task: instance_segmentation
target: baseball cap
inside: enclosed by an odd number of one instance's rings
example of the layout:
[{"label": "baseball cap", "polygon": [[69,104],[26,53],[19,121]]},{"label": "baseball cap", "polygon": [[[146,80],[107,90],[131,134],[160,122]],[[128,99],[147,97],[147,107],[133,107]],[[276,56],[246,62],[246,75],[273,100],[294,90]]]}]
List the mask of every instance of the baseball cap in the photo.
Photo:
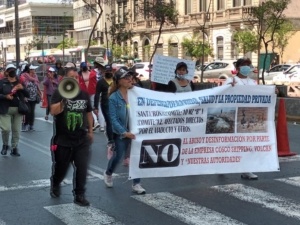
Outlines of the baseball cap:
[{"label": "baseball cap", "polygon": [[101,57],[96,57],[94,61],[94,63],[96,63],[102,66],[105,66],[105,62],[103,58]]},{"label": "baseball cap", "polygon": [[186,69],[188,68],[186,63],[184,62],[179,62],[176,66],[176,70],[177,70],[183,67]]},{"label": "baseball cap", "polygon": [[50,68],[49,66],[48,71],[55,72],[55,69],[51,67]]},{"label": "baseball cap", "polygon": [[34,70],[38,68],[38,66],[36,66],[30,65],[29,68],[30,70]]},{"label": "baseball cap", "polygon": [[15,65],[13,64],[9,64],[7,65],[5,70],[7,71],[8,69],[12,69],[10,68],[16,69]]},{"label": "baseball cap", "polygon": [[140,74],[136,72],[136,69],[134,65],[133,68],[132,66],[129,70],[129,73],[134,76],[138,76]]},{"label": "baseball cap", "polygon": [[112,66],[110,65],[105,65],[104,67],[105,71],[112,71]]},{"label": "baseball cap", "polygon": [[130,74],[128,69],[126,67],[122,67],[116,71],[114,75],[115,79],[118,80],[119,80],[127,76],[131,76],[131,74]]},{"label": "baseball cap", "polygon": [[87,66],[86,62],[81,62],[80,65],[81,69],[83,67],[87,67]]},{"label": "baseball cap", "polygon": [[70,62],[66,63],[67,64],[63,67],[68,68],[76,68],[76,66],[73,62]]}]

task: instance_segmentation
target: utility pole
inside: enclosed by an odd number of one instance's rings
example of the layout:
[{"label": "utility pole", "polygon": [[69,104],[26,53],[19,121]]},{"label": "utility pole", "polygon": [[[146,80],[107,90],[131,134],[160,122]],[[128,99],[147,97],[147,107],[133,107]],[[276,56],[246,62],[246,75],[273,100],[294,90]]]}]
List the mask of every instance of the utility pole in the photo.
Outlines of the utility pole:
[{"label": "utility pole", "polygon": [[18,0],[14,0],[15,12],[15,41],[16,57],[16,65],[17,69],[19,67],[20,59],[20,45],[19,28],[19,17],[18,4],[19,6]]}]

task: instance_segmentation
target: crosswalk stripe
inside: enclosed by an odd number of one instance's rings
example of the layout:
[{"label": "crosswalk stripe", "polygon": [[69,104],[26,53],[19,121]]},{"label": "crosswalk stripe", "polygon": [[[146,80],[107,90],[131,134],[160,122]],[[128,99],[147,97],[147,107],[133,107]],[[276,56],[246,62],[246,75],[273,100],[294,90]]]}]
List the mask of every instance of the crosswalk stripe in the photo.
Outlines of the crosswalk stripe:
[{"label": "crosswalk stripe", "polygon": [[240,184],[228,184],[230,185],[213,186],[212,188],[221,192],[226,193],[238,199],[248,202],[258,204],[264,207],[272,210],[286,216],[295,218],[300,220],[300,205],[295,203],[290,199],[285,198],[280,196],[277,196],[271,193],[251,187]]},{"label": "crosswalk stripe", "polygon": [[153,207],[158,210],[179,220],[185,223],[192,225],[212,225],[210,224],[219,225],[229,224],[234,225],[242,225],[243,223],[228,217],[218,212],[212,210],[205,207],[196,205],[195,203],[188,200],[172,194],[167,192],[160,192],[160,193],[141,195],[131,196],[135,199],[148,205]]},{"label": "crosswalk stripe", "polygon": [[122,225],[122,223],[118,221],[117,221],[112,217],[107,214],[103,211],[90,206],[91,207],[85,207],[77,206],[76,204],[70,203],[72,204],[65,204],[53,206],[49,206],[43,207],[47,210],[66,224],[69,225],[81,225],[85,224],[102,225]]},{"label": "crosswalk stripe", "polygon": [[275,179],[275,180],[291,185],[298,187],[300,187],[300,178],[299,176],[297,177],[291,177],[285,178]]}]

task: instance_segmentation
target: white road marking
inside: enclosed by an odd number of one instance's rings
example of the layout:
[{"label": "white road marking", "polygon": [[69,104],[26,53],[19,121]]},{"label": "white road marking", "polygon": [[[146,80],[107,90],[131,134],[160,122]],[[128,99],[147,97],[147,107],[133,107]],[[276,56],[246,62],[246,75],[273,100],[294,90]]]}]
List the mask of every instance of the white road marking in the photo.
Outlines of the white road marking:
[{"label": "white road marking", "polygon": [[300,187],[300,177],[287,177],[289,178],[285,178],[275,179],[275,180],[285,183],[289,184],[290,185],[297,186],[295,187]]},{"label": "white road marking", "polygon": [[161,192],[159,193],[133,196],[131,197],[150,206],[185,223],[192,225],[199,225],[200,222],[203,225],[212,225],[210,224],[219,225],[229,224],[232,225],[242,225],[243,223],[228,217],[218,212],[212,210],[205,207],[196,205],[195,203],[167,192]]},{"label": "white road marking", "polygon": [[41,121],[53,124],[53,121],[51,120],[45,120],[45,118],[43,117],[35,117],[36,120],[41,120]]},{"label": "white road marking", "polygon": [[272,210],[281,214],[285,216],[292,217],[296,219],[300,220],[300,205],[295,203],[290,199],[285,198],[280,196],[277,196],[271,193],[264,191],[251,187],[246,186],[241,184],[232,184],[228,185],[214,186],[212,188],[221,192],[226,193],[238,199],[248,202],[257,204],[261,206]]},{"label": "white road marking", "polygon": [[70,225],[82,225],[86,224],[101,225],[122,225],[122,223],[118,221],[117,221],[112,217],[107,214],[103,211],[90,206],[91,207],[82,207],[78,206],[75,204],[61,204],[63,205],[49,206],[43,207],[55,216],[62,220],[65,224]]},{"label": "white road marking", "polygon": [[279,162],[287,162],[300,161],[300,156],[298,155],[294,155],[296,156],[284,157],[279,157]]},{"label": "white road marking", "polygon": [[4,221],[0,219],[0,225],[6,225],[6,223]]}]

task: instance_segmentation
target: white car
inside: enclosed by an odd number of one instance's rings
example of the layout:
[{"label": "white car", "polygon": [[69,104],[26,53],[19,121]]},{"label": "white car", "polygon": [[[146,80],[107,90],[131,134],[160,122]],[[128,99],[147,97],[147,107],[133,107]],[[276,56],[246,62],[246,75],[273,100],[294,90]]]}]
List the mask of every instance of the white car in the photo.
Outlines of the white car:
[{"label": "white car", "polygon": [[290,68],[278,75],[273,77],[273,83],[277,85],[287,85],[291,82],[300,82],[300,64],[297,64],[290,67]]},{"label": "white car", "polygon": [[[209,63],[204,67],[203,76],[203,81],[206,82],[211,81],[209,80],[226,79],[229,77],[230,77],[235,74],[235,66],[236,60],[224,60],[220,61],[216,61]],[[201,71],[195,71],[195,75],[199,75],[201,78]]]},{"label": "white car", "polygon": [[[273,67],[269,70],[266,70],[264,74],[264,79],[266,84],[273,84],[273,78],[276,76],[283,74],[283,72],[287,70],[295,64],[280,64]],[[262,69],[260,69],[259,74],[259,78],[262,79]]]},{"label": "white car", "polygon": [[136,71],[139,75],[140,80],[148,80],[149,78],[149,73],[153,72],[152,71],[152,64],[151,64],[148,62],[138,62],[140,63],[136,63],[132,68],[135,68]]}]

